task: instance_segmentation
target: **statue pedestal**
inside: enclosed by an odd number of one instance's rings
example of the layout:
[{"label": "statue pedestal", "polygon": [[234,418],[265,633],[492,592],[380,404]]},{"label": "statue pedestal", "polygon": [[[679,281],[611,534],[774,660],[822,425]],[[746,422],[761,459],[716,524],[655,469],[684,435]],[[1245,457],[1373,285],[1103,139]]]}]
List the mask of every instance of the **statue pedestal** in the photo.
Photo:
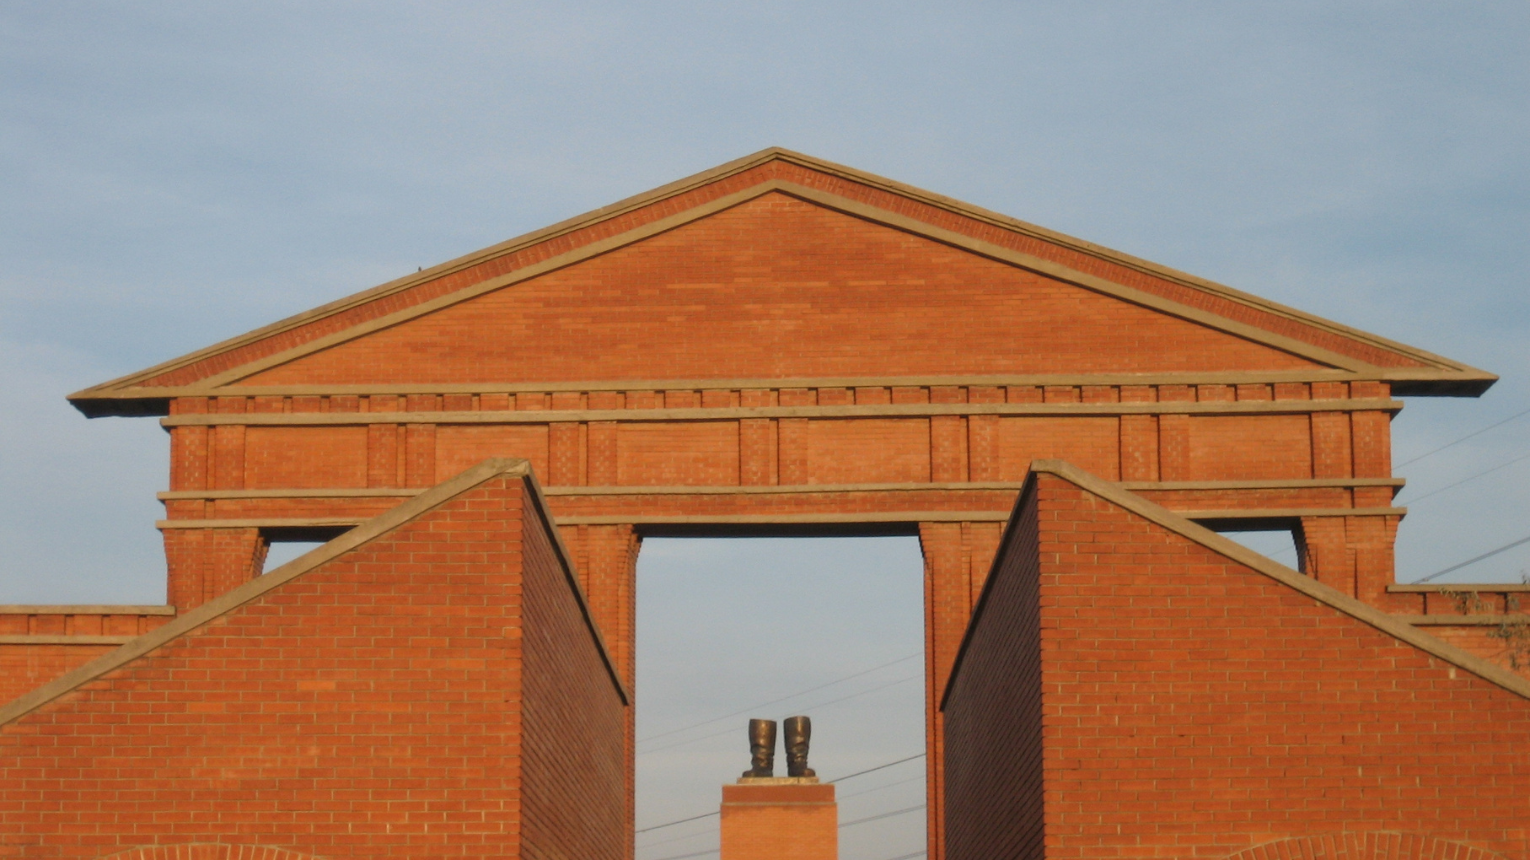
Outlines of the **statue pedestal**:
[{"label": "statue pedestal", "polygon": [[815,778],[743,778],[736,784],[722,786],[720,860],[837,860],[838,815],[834,784],[822,784]]}]

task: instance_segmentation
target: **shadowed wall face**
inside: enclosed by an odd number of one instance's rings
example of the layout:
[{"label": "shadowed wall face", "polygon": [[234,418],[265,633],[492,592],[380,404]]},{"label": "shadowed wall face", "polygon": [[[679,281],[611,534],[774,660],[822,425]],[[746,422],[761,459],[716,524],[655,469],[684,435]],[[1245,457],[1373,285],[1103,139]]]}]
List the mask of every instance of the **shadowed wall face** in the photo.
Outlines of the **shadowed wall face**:
[{"label": "shadowed wall face", "polygon": [[[1466,654],[1454,665],[1401,637],[1422,635],[1396,622],[1397,636],[1340,610],[1341,596],[1309,595],[1057,475],[1037,473],[1003,546],[946,701],[947,844],[951,860],[1040,855],[1036,812],[1044,813],[1046,858],[1135,857],[1154,852],[1186,857],[1255,856],[1254,846],[1286,838],[1293,856],[1312,856],[1333,833],[1355,834],[1349,857],[1523,856],[1530,847],[1522,798],[1530,791],[1530,767],[1511,751],[1530,728],[1530,700],[1476,673]],[[1038,805],[1034,757],[1041,751],[1045,806]],[[1044,718],[1039,749],[1033,728],[1037,715]],[[1395,845],[1378,836],[1383,830],[1404,838]]]},{"label": "shadowed wall face", "polygon": [[1033,549],[1037,538],[1037,510],[1033,504],[1022,504],[1008,534],[984,599],[981,620],[969,633],[960,673],[953,678],[944,710],[946,768],[945,787],[947,856],[952,858],[1043,857],[1043,730],[1038,559]]}]

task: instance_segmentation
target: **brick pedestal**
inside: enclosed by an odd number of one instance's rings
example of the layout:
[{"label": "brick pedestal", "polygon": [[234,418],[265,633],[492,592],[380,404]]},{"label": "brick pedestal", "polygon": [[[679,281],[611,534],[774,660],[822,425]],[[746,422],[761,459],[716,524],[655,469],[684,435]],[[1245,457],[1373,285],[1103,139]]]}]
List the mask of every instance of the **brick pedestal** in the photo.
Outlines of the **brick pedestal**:
[{"label": "brick pedestal", "polygon": [[838,817],[834,785],[789,778],[777,778],[723,786],[721,812],[721,860],[837,860]]}]

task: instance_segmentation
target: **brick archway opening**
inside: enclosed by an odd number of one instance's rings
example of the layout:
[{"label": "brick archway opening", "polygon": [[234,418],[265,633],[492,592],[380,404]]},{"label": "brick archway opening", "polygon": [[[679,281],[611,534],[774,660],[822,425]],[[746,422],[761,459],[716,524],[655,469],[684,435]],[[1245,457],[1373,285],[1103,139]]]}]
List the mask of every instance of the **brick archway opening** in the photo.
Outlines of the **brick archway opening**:
[{"label": "brick archway opening", "polygon": [[[717,811],[719,785],[733,782],[749,764],[745,727],[747,719],[809,714],[815,726],[810,764],[825,781],[922,753],[925,749],[924,562],[914,528],[816,532],[751,529],[662,531],[644,538],[637,565],[637,858],[659,858],[717,847],[717,816],[644,833],[648,827]],[[926,845],[924,811],[925,787],[925,760],[918,757],[844,784],[841,823],[893,811],[902,814],[845,828],[840,835],[847,856],[896,856]],[[785,752],[777,742],[775,773],[786,775]]]}]

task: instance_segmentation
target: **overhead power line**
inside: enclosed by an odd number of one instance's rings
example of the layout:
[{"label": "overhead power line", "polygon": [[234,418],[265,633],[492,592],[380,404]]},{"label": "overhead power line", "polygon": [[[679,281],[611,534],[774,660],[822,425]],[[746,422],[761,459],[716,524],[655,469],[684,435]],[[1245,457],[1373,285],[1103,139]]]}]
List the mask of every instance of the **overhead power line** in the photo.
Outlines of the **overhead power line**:
[{"label": "overhead power line", "polygon": [[[922,674],[902,678],[851,694],[805,707],[804,710],[818,709],[873,693],[894,686],[923,678]],[[656,752],[670,749],[731,733],[738,729],[730,728],[706,735],[678,741],[638,752],[638,756],[648,755]]]},{"label": "overhead power line", "polygon": [[677,820],[667,822],[634,831],[636,835],[680,824],[704,819],[720,815],[720,810],[718,810]]},{"label": "overhead power line", "polygon": [[839,825],[840,829],[861,824],[893,817],[924,809],[926,808],[926,804],[919,804],[919,805],[850,821]]},{"label": "overhead power line", "polygon": [[1499,554],[1513,548],[1530,542],[1530,535],[1494,549],[1475,557],[1433,573],[1414,581],[1409,584],[1418,584],[1430,581],[1440,576],[1463,568]]},{"label": "overhead power line", "polygon": [[1486,432],[1530,414],[1530,409],[1521,412],[1503,419],[1493,424],[1468,434],[1402,463],[1397,464],[1393,467],[1394,471],[1408,465],[1418,462]]},{"label": "overhead power line", "polygon": [[840,795],[837,799],[841,801],[871,793],[877,792],[889,788],[925,779],[925,774],[918,774],[918,775],[899,780],[869,789],[846,795]]},{"label": "overhead power line", "polygon": [[802,691],[701,722],[638,739],[639,744],[698,728],[727,719],[748,713],[860,677],[924,655],[922,651],[871,668],[860,671]]},{"label": "overhead power line", "polygon": [[1405,502],[1408,506],[1416,505],[1419,501],[1444,492],[1518,463],[1530,458],[1530,454],[1525,454],[1463,479],[1457,481]]},{"label": "overhead power line", "polygon": [[[925,757],[926,753],[917,754],[879,765],[841,777],[830,780],[828,782],[839,783],[900,764]],[[720,815],[720,810],[667,822],[636,830],[634,834],[640,834],[680,824],[704,819]]]},{"label": "overhead power line", "polygon": [[686,841],[713,836],[714,832],[709,829],[685,835],[673,837],[652,842],[639,846],[639,850],[646,850],[655,848],[661,845],[670,844],[682,841]]},{"label": "overhead power line", "polygon": [[686,860],[686,858],[692,858],[705,856],[720,853],[720,848],[714,848],[712,849],[679,855],[673,855],[663,858],[659,858],[659,860]]},{"label": "overhead power line", "polygon": [[927,753],[921,753],[850,774],[830,781],[836,783],[847,781],[851,779],[888,768],[893,766],[925,757]]},{"label": "overhead power line", "polygon": [[[925,803],[854,820],[839,824],[839,829],[899,816],[928,808]],[[659,860],[684,860],[719,853],[720,849],[715,848],[679,855],[672,855]],[[907,857],[912,857],[925,852],[921,851]],[[708,816],[698,816],[690,820]],[[720,813],[711,813],[708,815],[718,815]]]}]

